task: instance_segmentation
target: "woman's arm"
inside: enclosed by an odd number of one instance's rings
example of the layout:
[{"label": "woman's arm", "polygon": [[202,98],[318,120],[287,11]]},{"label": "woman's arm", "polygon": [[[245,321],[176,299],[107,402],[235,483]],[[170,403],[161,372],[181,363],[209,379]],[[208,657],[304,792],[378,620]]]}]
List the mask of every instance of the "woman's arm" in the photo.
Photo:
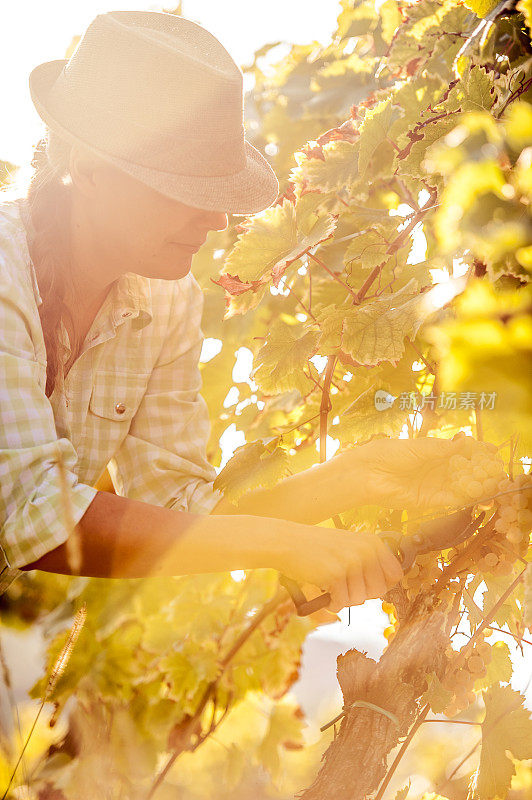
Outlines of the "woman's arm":
[{"label": "woman's arm", "polygon": [[246,514],[257,516],[273,517],[305,524],[316,524],[348,509],[372,502],[368,492],[367,450],[362,446],[339,453],[328,461],[318,464],[286,478],[270,488],[259,488],[246,493],[239,501],[240,505],[236,506],[223,497],[210,513],[215,515]]},{"label": "woman's arm", "polygon": [[[156,506],[105,492],[98,491],[76,527],[81,543],[82,563],[81,574],[86,576],[128,578],[226,571],[266,567],[277,569],[295,580],[309,583],[331,593],[330,611],[334,611],[381,596],[402,577],[401,567],[386,545],[373,535],[343,531],[334,532],[315,526],[300,525],[283,520],[243,515],[197,515]],[[70,574],[64,543],[23,568]]]},{"label": "woman's arm", "polygon": [[[176,575],[274,566],[277,562],[274,555],[279,552],[279,539],[275,527],[267,520],[251,520],[246,516],[231,517],[219,516],[215,519],[208,515],[172,510],[99,490],[76,526],[82,553],[81,575],[95,577],[133,578],[161,575]],[[65,542],[35,561],[20,568],[26,570],[36,569],[63,574],[70,574]],[[253,536],[248,535],[253,528]]]}]

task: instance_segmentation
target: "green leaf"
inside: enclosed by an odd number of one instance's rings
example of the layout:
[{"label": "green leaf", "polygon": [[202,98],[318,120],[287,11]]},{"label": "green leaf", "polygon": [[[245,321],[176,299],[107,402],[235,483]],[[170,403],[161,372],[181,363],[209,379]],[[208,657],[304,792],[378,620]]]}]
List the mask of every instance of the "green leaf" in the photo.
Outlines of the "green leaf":
[{"label": "green leaf", "polygon": [[408,794],[410,787],[410,781],[406,786],[399,790],[397,792],[395,796],[395,800],[405,800]]},{"label": "green leaf", "polygon": [[433,712],[438,714],[442,713],[451,701],[452,697],[451,692],[446,689],[440,681],[436,673],[432,672],[427,675],[428,688],[425,692],[421,700],[423,704],[429,703],[430,707]]},{"label": "green leaf", "polygon": [[368,168],[375,152],[382,143],[387,140],[388,134],[393,124],[401,115],[402,111],[399,107],[392,105],[393,96],[380,102],[373,108],[367,111],[360,130],[361,137],[358,163],[360,175],[364,175]]},{"label": "green leaf", "polygon": [[247,492],[260,486],[267,487],[273,486],[286,475],[288,462],[288,454],[285,449],[276,445],[280,437],[272,437],[268,440],[260,440],[240,446],[235,451],[233,456],[216,478],[214,482],[214,488],[219,488],[230,501],[237,503],[238,499]]},{"label": "green leaf", "polygon": [[415,286],[413,281],[409,281],[407,285],[395,293],[382,296],[375,300],[368,301],[354,308],[340,309],[329,307],[322,310],[317,320],[321,330],[319,349],[320,353],[331,354],[342,350],[360,364],[375,365],[383,361],[397,362],[404,352],[406,336],[414,337],[428,311],[423,311],[423,304],[420,297],[414,293]]},{"label": "green leaf", "polygon": [[320,242],[330,237],[335,229],[335,219],[329,215],[318,216],[309,208],[307,203],[302,203],[300,210],[285,198],[282,203],[270,207],[254,216],[244,225],[245,231],[239,234],[237,241],[225,261],[224,273],[237,277],[243,282],[258,280],[268,274],[272,274],[276,286],[287,265]]},{"label": "green leaf", "polygon": [[495,8],[499,0],[465,0],[465,5],[469,7],[473,11],[477,14],[477,16],[482,18],[486,16],[491,11]]},{"label": "green leaf", "polygon": [[385,1],[379,5],[379,14],[381,19],[382,35],[385,42],[389,44],[392,40],[394,34],[401,23],[402,19],[399,4],[396,0],[383,0]]},{"label": "green leaf", "polygon": [[451,249],[457,246],[460,235],[463,216],[480,196],[492,193],[504,200],[503,187],[506,183],[504,175],[497,161],[486,160],[481,162],[468,162],[459,167],[448,182],[441,199],[441,205],[436,217],[436,233],[441,244]]},{"label": "green leaf", "polygon": [[232,372],[235,361],[235,354],[233,349],[228,346],[223,346],[219,353],[211,358],[208,362],[200,365],[202,381],[202,388],[201,392],[207,402],[210,417],[215,418],[221,411],[225,397],[227,396],[228,386],[232,385]]},{"label": "green leaf", "polygon": [[406,155],[401,154],[397,154],[396,159],[396,165],[402,175],[409,175],[418,178],[423,172],[422,165],[428,148],[439,140],[449,132],[452,128],[456,126],[457,120],[456,116],[450,114],[440,119],[436,118],[418,130],[414,130],[412,137],[412,143]]},{"label": "green leaf", "polygon": [[355,399],[351,405],[341,414],[339,424],[333,428],[331,434],[338,438],[342,442],[364,441],[376,434],[394,436],[398,435],[404,425],[408,412],[402,411],[396,397],[392,405],[382,410],[376,407],[375,396],[378,390],[388,392],[389,388],[382,382],[377,377],[373,383]]},{"label": "green leaf", "polygon": [[491,653],[491,659],[487,664],[487,671],[486,675],[475,682],[475,689],[487,688],[491,685],[500,683],[507,683],[511,680],[513,668],[508,645],[504,642],[499,641],[492,646]]},{"label": "green leaf", "polygon": [[227,754],[224,761],[223,778],[223,785],[229,789],[234,789],[241,782],[247,760],[245,752],[232,741],[228,746]]},{"label": "green leaf", "polygon": [[516,7],[524,16],[526,24],[530,32],[532,29],[532,0],[519,0]]},{"label": "green leaf", "polygon": [[494,101],[494,87],[493,82],[486,70],[480,66],[476,65],[469,71],[464,89],[464,99],[461,105],[463,111],[477,111],[485,109],[490,110]]},{"label": "green leaf", "polygon": [[300,154],[294,154],[299,165],[290,172],[290,180],[298,184],[304,184],[311,188],[316,188],[322,191],[336,191],[352,185],[358,176],[358,164],[359,142],[353,142],[341,140],[334,140],[323,146],[323,160],[316,158],[310,159]]},{"label": "green leaf", "polygon": [[508,139],[513,148],[517,150],[532,144],[532,104],[522,101],[518,101],[512,103],[507,110],[504,119],[504,128]]},{"label": "green leaf", "polygon": [[532,758],[532,719],[529,712],[523,707],[524,697],[508,687],[493,686],[484,693],[485,717],[482,723],[482,738],[480,760],[476,778],[476,791],[481,800],[491,800],[495,797],[505,797],[516,770],[513,763],[506,753],[507,749],[517,760]]},{"label": "green leaf", "polygon": [[255,361],[256,365],[251,376],[262,390],[269,395],[279,394],[284,391],[296,389],[303,394],[308,393],[315,384],[303,373],[303,368],[310,369],[314,366],[308,360],[316,353],[319,336],[318,331],[308,331],[301,336],[301,325],[289,325],[278,318],[272,325],[266,342],[256,355]]},{"label": "green leaf", "polygon": [[299,707],[285,702],[274,707],[270,715],[268,728],[258,750],[261,761],[268,769],[273,777],[277,777],[281,761],[283,746],[291,748],[302,748],[304,741],[303,734],[304,716]]},{"label": "green leaf", "polygon": [[361,268],[368,270],[383,263],[387,258],[387,251],[389,244],[384,235],[378,228],[373,229],[359,235],[352,239],[345,253],[344,262],[349,269],[352,269],[352,262],[359,263]]}]

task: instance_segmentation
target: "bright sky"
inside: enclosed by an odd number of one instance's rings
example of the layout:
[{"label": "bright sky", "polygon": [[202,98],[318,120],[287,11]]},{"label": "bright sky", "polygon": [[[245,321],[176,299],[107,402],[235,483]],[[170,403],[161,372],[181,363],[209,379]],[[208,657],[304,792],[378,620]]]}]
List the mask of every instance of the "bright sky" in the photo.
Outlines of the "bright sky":
[{"label": "bright sky", "polygon": [[[2,111],[2,124],[0,128],[0,158],[19,165],[30,160],[32,146],[42,135],[44,124],[33,107],[28,88],[28,74],[39,63],[63,58],[73,36],[81,34],[97,14],[113,10],[173,10],[175,5],[163,5],[135,0],[107,2],[100,0],[30,0],[26,2],[6,4],[1,13],[2,45],[0,49],[0,107]],[[217,37],[241,66],[251,61],[254,51],[266,43],[281,40],[296,43],[308,43],[314,40],[327,42],[335,26],[340,7],[338,0],[271,0],[267,3],[257,0],[183,0],[183,15],[205,27]]]}]

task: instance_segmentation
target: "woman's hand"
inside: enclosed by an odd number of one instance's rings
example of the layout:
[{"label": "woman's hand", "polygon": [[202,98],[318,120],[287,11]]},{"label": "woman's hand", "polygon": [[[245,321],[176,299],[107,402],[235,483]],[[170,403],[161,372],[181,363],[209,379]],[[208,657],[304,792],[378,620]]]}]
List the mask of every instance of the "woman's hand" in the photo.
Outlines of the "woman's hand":
[{"label": "woman's hand", "polygon": [[283,539],[288,550],[277,555],[275,568],[300,583],[309,600],[325,591],[331,593],[331,601],[326,608],[335,613],[347,606],[363,604],[367,599],[381,597],[403,577],[403,571],[399,562],[388,547],[374,534],[322,528],[296,524]]},{"label": "woman's hand", "polygon": [[430,437],[414,439],[375,439],[351,451],[346,449],[345,454],[353,452],[353,458],[364,460],[367,476],[368,503],[394,508],[457,506],[463,505],[464,496],[458,496],[451,486],[452,470],[450,461],[452,456],[459,455],[469,459],[477,457],[480,461],[487,449],[496,453],[496,446],[485,444],[461,433],[449,440]]}]

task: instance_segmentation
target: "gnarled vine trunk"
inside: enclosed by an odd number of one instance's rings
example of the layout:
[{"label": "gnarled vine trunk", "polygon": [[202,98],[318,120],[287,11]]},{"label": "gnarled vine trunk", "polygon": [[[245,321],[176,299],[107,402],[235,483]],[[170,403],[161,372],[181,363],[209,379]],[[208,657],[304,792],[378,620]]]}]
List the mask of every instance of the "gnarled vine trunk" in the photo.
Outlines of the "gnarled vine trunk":
[{"label": "gnarled vine trunk", "polygon": [[449,611],[434,594],[420,594],[406,611],[396,635],[378,663],[354,649],[338,657],[338,679],[342,690],[345,709],[358,699],[377,706],[396,716],[398,724],[385,714],[367,707],[355,707],[347,710],[342,720],[337,734],[322,758],[323,764],[313,784],[298,796],[302,800],[362,800],[377,789],[386,773],[388,755],[410,729],[419,706],[419,699],[427,687],[426,677],[432,670],[440,677],[444,672],[446,661],[444,651],[449,642]]}]

